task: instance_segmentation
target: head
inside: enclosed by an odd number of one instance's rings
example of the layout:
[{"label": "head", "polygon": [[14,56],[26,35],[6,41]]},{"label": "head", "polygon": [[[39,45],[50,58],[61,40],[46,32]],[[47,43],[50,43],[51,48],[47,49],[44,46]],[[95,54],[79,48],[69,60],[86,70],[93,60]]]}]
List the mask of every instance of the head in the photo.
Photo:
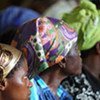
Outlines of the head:
[{"label": "head", "polygon": [[36,12],[33,10],[27,8],[14,6],[10,6],[5,9],[1,11],[0,12],[0,23],[1,21],[0,30],[1,35],[2,34],[10,29],[15,28],[17,28],[24,23],[35,18],[39,17],[40,16],[38,12]]},{"label": "head", "polygon": [[[100,12],[97,8],[95,4],[91,3],[95,1],[99,1],[100,0],[81,0],[80,5],[72,11],[72,12],[68,14],[64,14],[63,16],[63,20],[66,22],[77,31],[78,35],[78,44],[79,48],[82,52],[82,58],[83,56],[85,57],[92,54],[98,49],[95,48],[99,48],[98,47],[97,43],[98,45],[100,41],[100,27],[99,29],[100,25]],[[89,1],[93,1],[91,2]]]},{"label": "head", "polygon": [[81,73],[82,69],[82,61],[80,57],[80,51],[78,49],[77,43],[75,43],[69,52],[66,56],[59,64],[62,70],[62,73],[66,75],[66,74],[69,75],[79,75]]},{"label": "head", "polygon": [[36,12],[30,9],[29,9],[22,7],[21,7],[12,6],[8,7],[5,9],[1,11],[0,12],[0,25],[1,23],[0,28],[0,41],[1,43],[10,44],[10,43],[12,40],[12,39],[14,36],[16,32],[15,32],[17,28],[25,22],[33,19],[34,18],[40,17],[38,16],[40,15]]},{"label": "head", "polygon": [[29,95],[30,93],[29,89],[31,86],[32,85],[29,80],[27,76],[28,68],[26,60],[23,54],[18,50],[8,45],[2,44],[0,44],[0,96],[1,100],[8,100],[8,96],[10,100],[27,100],[29,99]]},{"label": "head", "polygon": [[[56,19],[48,17],[42,17],[35,20],[29,22],[23,25],[24,26],[20,28],[18,33],[17,34],[15,38],[12,42],[12,46],[13,45],[17,46],[17,48],[23,50],[27,58],[30,69],[30,74],[32,71],[32,74],[36,73],[40,73],[47,69],[48,68],[52,67],[52,68],[56,65],[54,64],[59,64],[63,59],[67,57],[68,59],[72,59],[73,57],[77,57],[78,62],[80,63],[81,62],[80,59],[79,54],[73,56],[74,52],[71,52],[72,53],[71,57],[68,58],[67,55],[71,50],[74,51],[75,49],[75,53],[77,53],[77,36],[76,32],[72,29],[65,23],[61,20]],[[77,64],[74,66],[72,61],[69,66],[66,65],[66,67],[69,67],[73,65],[73,67],[76,67],[78,66],[78,64],[78,63],[74,63]],[[78,67],[78,68],[82,69],[81,68],[81,67]],[[65,62],[67,63],[67,59]],[[75,59],[74,59],[72,60],[77,60]],[[64,66],[63,69],[64,71]],[[74,50],[72,49],[74,48]]]}]

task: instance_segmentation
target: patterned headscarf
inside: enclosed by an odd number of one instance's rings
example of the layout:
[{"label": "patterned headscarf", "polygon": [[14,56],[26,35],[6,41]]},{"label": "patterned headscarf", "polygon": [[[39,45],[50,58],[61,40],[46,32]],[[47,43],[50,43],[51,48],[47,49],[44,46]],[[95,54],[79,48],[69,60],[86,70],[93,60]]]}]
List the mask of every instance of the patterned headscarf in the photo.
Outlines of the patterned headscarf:
[{"label": "patterned headscarf", "polygon": [[86,50],[92,48],[99,40],[100,42],[100,12],[93,3],[88,0],[81,0],[80,5],[71,12],[69,13],[64,14],[62,19],[66,22],[73,28],[77,31],[79,39],[78,37],[78,43],[80,50]]},{"label": "patterned headscarf", "polygon": [[18,33],[15,38],[12,42],[13,47],[14,46],[17,46],[17,48],[22,50],[24,51],[26,56],[28,60],[29,68],[31,74],[31,70],[32,72],[34,74],[33,72],[38,73],[42,72],[43,71],[49,67],[53,66],[55,64],[59,63],[68,53],[72,47],[77,41],[77,33],[61,20],[56,19],[48,17],[42,17],[44,18],[39,18],[35,20],[33,20],[25,24],[19,29]]},{"label": "patterned headscarf", "polygon": [[1,44],[0,42],[0,81],[2,81],[10,72],[15,66],[19,60],[21,56],[22,52],[16,49],[15,48],[5,44]]}]

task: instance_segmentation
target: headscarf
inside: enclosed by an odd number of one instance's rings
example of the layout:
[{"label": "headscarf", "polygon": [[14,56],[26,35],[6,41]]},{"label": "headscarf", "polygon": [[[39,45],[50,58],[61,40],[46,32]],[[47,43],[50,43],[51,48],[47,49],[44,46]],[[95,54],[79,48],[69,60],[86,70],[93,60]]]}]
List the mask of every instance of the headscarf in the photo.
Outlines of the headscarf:
[{"label": "headscarf", "polygon": [[[72,48],[73,44],[77,42],[77,33],[61,20],[56,19],[48,17],[41,17],[34,20],[33,20],[23,25],[19,30],[15,38],[12,42],[13,47],[14,45],[19,49],[23,50],[24,51],[26,56],[28,60],[29,68],[30,71],[28,72],[31,73],[31,71],[33,75],[33,71],[37,73],[39,73],[43,71],[49,67],[53,66],[53,65],[58,63],[67,55],[71,48]],[[16,44],[18,45],[15,45]]]},{"label": "headscarf", "polygon": [[80,5],[71,12],[69,13],[64,14],[62,19],[66,22],[73,28],[77,31],[78,35],[79,39],[78,37],[78,43],[80,51],[81,50],[86,50],[92,48],[96,43],[100,41],[100,12],[93,3],[88,0],[81,0]]},{"label": "headscarf", "polygon": [[25,22],[34,19],[32,18],[36,18],[40,16],[39,13],[33,10],[27,8],[14,6],[11,6],[1,11],[0,12],[0,34],[1,34],[12,28],[16,28],[23,24]]},{"label": "headscarf", "polygon": [[15,48],[5,44],[1,44],[0,42],[0,81],[2,81],[11,71],[15,66],[19,60],[21,56],[22,52],[16,49]]}]

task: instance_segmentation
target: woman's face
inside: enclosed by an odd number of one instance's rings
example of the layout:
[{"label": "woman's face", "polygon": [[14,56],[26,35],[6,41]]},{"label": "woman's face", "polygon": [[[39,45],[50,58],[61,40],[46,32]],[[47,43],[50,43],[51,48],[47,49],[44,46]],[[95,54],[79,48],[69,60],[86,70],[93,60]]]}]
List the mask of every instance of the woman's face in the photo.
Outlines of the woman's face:
[{"label": "woman's face", "polygon": [[7,86],[4,92],[5,96],[7,100],[9,99],[10,100],[29,100],[30,92],[29,88],[33,85],[32,84],[29,80],[27,76],[28,69],[27,65],[26,60],[25,60],[22,65],[22,67],[21,67],[17,70],[15,72],[12,78],[7,79]]},{"label": "woman's face", "polygon": [[63,72],[66,74],[67,73],[69,75],[77,75],[81,73],[82,69],[82,61],[80,57],[80,53],[76,44],[74,44],[74,45],[67,56],[66,55],[65,62],[65,67]]}]

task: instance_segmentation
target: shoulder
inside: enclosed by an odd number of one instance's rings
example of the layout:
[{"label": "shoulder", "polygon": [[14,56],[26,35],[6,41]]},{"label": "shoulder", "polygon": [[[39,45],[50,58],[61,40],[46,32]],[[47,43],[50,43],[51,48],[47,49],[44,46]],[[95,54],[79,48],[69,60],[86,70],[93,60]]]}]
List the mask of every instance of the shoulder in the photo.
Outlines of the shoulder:
[{"label": "shoulder", "polygon": [[86,78],[85,74],[83,72],[81,75],[73,77],[69,77],[65,79],[62,83],[63,87],[72,95],[74,99],[81,100],[82,100],[83,96],[85,99],[86,100],[90,99],[88,100],[94,100],[98,98],[100,98],[99,94],[100,96],[100,93],[99,92],[95,93],[94,93],[90,84]]}]

